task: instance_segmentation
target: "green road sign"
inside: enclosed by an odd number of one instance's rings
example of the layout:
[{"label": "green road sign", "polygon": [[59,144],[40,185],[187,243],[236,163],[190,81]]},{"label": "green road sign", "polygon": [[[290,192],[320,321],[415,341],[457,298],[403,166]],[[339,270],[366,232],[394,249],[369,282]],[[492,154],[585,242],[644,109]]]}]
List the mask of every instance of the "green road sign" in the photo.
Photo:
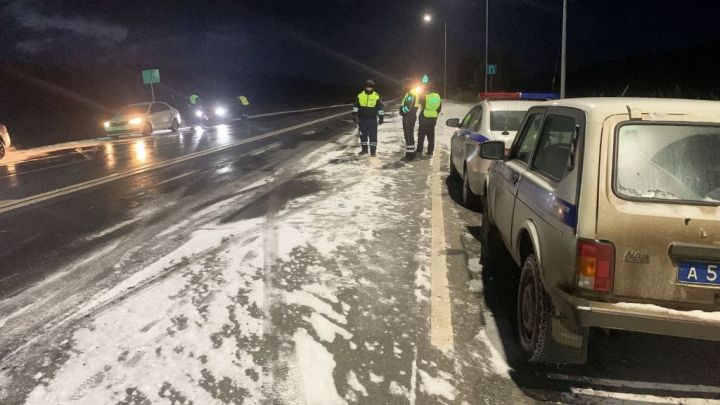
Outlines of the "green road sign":
[{"label": "green road sign", "polygon": [[160,78],[159,69],[150,69],[148,70],[144,70],[142,71],[143,83],[146,84],[155,84],[160,83]]},{"label": "green road sign", "polygon": [[428,84],[429,82],[429,78],[427,74],[424,74],[421,81],[424,84]]},{"label": "green road sign", "polygon": [[486,69],[486,73],[489,75],[493,75],[497,74],[497,65],[495,64],[488,64]]}]

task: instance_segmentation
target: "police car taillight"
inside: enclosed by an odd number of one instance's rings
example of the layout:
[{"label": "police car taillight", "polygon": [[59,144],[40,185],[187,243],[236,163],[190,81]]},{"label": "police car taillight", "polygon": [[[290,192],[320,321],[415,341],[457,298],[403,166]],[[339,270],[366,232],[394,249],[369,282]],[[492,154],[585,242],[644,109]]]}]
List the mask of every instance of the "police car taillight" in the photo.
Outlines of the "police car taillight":
[{"label": "police car taillight", "polygon": [[591,240],[580,239],[577,243],[577,259],[578,287],[600,292],[610,292],[613,286],[615,253],[614,246],[610,243]]}]

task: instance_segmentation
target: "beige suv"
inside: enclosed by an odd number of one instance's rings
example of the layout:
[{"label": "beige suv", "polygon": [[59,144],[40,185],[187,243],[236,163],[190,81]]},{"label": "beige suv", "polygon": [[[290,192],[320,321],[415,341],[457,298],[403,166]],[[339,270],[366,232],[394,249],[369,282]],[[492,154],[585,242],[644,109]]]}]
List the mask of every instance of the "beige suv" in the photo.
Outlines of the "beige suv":
[{"label": "beige suv", "polygon": [[720,341],[720,169],[720,103],[711,101],[621,98],[587,98],[541,103],[529,110],[507,157],[503,159],[504,142],[485,142],[480,149],[481,157],[495,160],[491,166],[482,227],[483,262],[488,263],[503,243],[522,270],[518,292],[518,338],[531,361],[579,363],[586,362],[589,327],[598,327]]}]

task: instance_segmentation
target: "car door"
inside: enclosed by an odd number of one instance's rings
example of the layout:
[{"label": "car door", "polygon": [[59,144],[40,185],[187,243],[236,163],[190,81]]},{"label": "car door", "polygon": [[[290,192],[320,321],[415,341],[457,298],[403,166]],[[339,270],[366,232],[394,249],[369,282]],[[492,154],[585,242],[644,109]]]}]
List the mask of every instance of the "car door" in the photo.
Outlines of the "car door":
[{"label": "car door", "polygon": [[466,140],[469,135],[469,128],[477,116],[482,113],[482,109],[480,106],[476,106],[468,112],[466,116],[464,117],[458,130],[456,130],[451,140],[451,148],[453,163],[458,172],[462,173],[465,156],[465,152],[464,154]]},{"label": "car door", "polygon": [[160,129],[163,124],[163,119],[160,113],[160,108],[158,103],[151,103],[148,113],[148,120],[151,124],[154,129]]},{"label": "car door", "polygon": [[491,178],[494,183],[492,187],[492,194],[488,196],[488,201],[492,201],[492,217],[495,224],[507,246],[512,246],[512,236],[511,238],[513,214],[519,181],[526,171],[535,148],[546,112],[544,108],[530,109],[526,116],[519,135],[515,139],[507,161],[498,163],[492,166],[492,174]]},{"label": "car door", "polygon": [[533,228],[537,233],[540,265],[548,285],[553,285],[562,280],[567,283],[574,272],[567,270],[575,268],[575,247],[578,201],[578,171],[580,155],[575,152],[584,135],[585,119],[584,113],[576,109],[560,107],[550,107],[547,112],[528,168],[519,179],[512,222],[511,239],[515,241],[519,240],[518,234],[524,227]]},{"label": "car door", "polygon": [[164,116],[165,114],[167,124],[169,128],[172,126],[172,122],[175,117],[177,112],[174,108],[169,105],[165,103],[161,103],[164,109]]},{"label": "car door", "polygon": [[487,134],[480,133],[480,129],[483,127],[483,123],[488,120],[486,119],[490,109],[485,106],[480,106],[476,116],[474,116],[472,121],[464,138],[463,153],[465,160],[469,159],[473,153],[477,151],[476,144],[489,140]]}]

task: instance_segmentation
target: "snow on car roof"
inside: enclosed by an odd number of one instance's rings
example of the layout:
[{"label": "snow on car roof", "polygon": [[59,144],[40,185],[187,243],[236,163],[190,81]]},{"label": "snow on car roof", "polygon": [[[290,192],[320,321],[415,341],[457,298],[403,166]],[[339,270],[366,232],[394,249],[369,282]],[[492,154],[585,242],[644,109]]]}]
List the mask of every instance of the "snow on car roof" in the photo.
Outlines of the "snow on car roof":
[{"label": "snow on car roof", "polygon": [[536,103],[536,105],[570,107],[586,111],[588,121],[595,122],[600,122],[611,115],[628,114],[628,107],[634,110],[638,110],[644,114],[650,113],[663,114],[691,115],[695,117],[702,117],[713,122],[720,122],[720,102],[716,101],[681,99],[649,98],[609,97],[599,97],[595,98],[576,98],[562,99]]}]

